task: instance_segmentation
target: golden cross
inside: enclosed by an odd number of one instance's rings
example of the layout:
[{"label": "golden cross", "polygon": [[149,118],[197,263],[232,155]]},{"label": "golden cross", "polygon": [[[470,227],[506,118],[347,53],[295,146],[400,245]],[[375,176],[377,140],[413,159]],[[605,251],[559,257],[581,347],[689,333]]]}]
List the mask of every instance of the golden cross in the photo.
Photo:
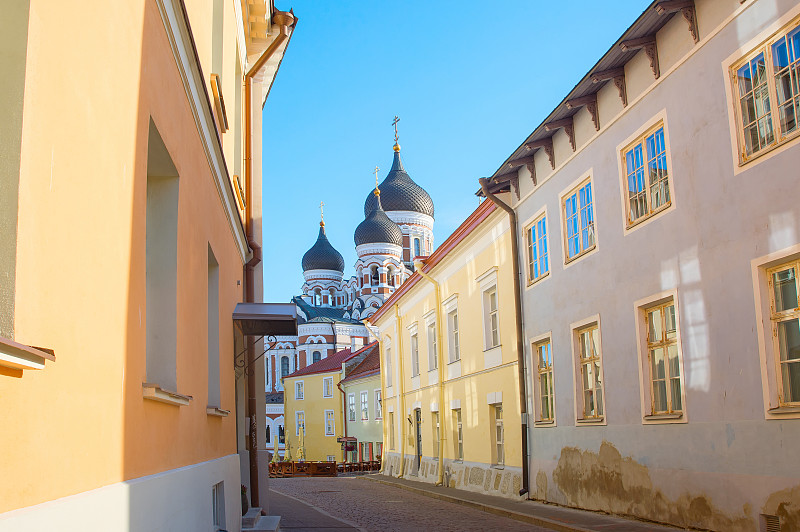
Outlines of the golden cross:
[{"label": "golden cross", "polygon": [[394,127],[395,135],[394,139],[396,144],[397,144],[399,137],[398,138],[397,124],[400,120],[398,116],[394,116],[394,120],[393,120],[392,124]]},{"label": "golden cross", "polygon": [[325,204],[321,200],[320,204],[321,220],[322,221],[324,221],[324,212],[323,208]]},{"label": "golden cross", "polygon": [[380,169],[377,165],[374,170],[375,177],[376,189],[378,188],[378,173]]}]

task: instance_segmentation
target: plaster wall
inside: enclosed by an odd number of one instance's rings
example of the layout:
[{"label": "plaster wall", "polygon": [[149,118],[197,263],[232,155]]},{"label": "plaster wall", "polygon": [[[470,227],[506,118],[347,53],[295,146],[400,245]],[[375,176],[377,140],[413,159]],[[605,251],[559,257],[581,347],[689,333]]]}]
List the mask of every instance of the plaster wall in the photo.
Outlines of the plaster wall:
[{"label": "plaster wall", "polygon": [[[335,456],[338,462],[342,459],[341,444],[336,441],[338,437],[345,436],[342,408],[342,395],[336,385],[341,378],[339,371],[331,372],[286,378],[284,382],[286,390],[284,397],[286,447],[290,449],[292,459],[296,461],[298,457],[299,438],[297,428],[297,411],[303,411],[305,418],[305,432],[303,444],[306,461],[326,461],[328,456]],[[333,410],[335,423],[333,434],[325,435],[325,410]],[[333,377],[333,395],[329,398],[323,397],[323,380],[327,377]],[[300,400],[295,398],[295,383],[302,380],[304,384],[304,398]]]},{"label": "plaster wall", "polygon": [[[356,421],[347,421],[347,435],[356,437],[359,442],[373,442],[373,454],[378,454],[379,450],[377,446],[377,442],[383,442],[383,415],[376,419],[376,400],[375,391],[381,391],[381,381],[380,374],[355,380],[341,384],[346,396],[351,393],[355,395],[356,401]],[[368,400],[368,420],[362,420],[361,411],[361,392],[367,392]]]},{"label": "plaster wall", "polygon": [[[657,82],[638,56],[625,67],[629,78],[628,107],[618,115],[616,87],[604,87],[598,96],[601,131],[567,161],[557,161],[557,170],[534,190],[523,180],[522,201],[515,207],[522,222],[547,208],[550,275],[522,291],[528,367],[536,368],[531,358],[531,339],[550,337],[554,359],[556,424],[531,429],[531,493],[537,498],[567,505],[633,515],[677,525],[724,530],[753,530],[761,514],[786,513],[786,524],[797,518],[800,470],[793,450],[800,435],[798,419],[766,419],[755,309],[751,260],[800,244],[800,208],[797,202],[797,167],[800,161],[797,139],[779,153],[738,168],[733,159],[723,62],[782,15],[798,10],[793,2],[761,1],[746,3],[697,2],[701,43],[687,47],[688,36],[670,23],[658,34],[662,76]],[[648,408],[641,395],[636,302],[666,292],[675,294],[683,358],[684,416],[680,423],[649,425],[642,419]],[[622,143],[661,114],[665,118],[674,207],[631,231],[626,231],[618,154]],[[570,324],[599,314],[605,385],[606,425],[577,427]],[[597,249],[565,267],[562,242],[564,232],[560,196],[573,182],[592,175]],[[673,53],[673,46],[689,55]]]}]

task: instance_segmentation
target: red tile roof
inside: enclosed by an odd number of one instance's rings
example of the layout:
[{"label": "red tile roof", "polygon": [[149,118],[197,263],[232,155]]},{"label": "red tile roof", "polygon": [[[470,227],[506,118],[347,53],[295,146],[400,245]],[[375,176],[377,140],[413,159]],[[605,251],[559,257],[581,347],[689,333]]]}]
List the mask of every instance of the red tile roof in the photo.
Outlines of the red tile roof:
[{"label": "red tile roof", "polygon": [[367,345],[367,349],[371,349],[371,351],[341,382],[348,382],[360,378],[380,373],[380,350],[377,342]]},{"label": "red tile roof", "polygon": [[288,375],[287,378],[338,371],[341,371],[341,364],[360,354],[365,350],[370,348],[373,345],[377,345],[376,341],[352,353],[349,347],[337,352],[332,355],[317,362],[300,369]]}]

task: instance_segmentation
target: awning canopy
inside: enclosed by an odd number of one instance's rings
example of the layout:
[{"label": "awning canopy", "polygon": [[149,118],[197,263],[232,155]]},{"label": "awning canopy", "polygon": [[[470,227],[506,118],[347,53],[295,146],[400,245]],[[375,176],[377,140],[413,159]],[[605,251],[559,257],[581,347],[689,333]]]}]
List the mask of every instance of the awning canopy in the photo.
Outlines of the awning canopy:
[{"label": "awning canopy", "polygon": [[297,318],[296,305],[292,303],[237,303],[233,315],[233,322],[243,335],[256,336],[266,336],[270,335],[281,336],[292,336],[297,335]]}]

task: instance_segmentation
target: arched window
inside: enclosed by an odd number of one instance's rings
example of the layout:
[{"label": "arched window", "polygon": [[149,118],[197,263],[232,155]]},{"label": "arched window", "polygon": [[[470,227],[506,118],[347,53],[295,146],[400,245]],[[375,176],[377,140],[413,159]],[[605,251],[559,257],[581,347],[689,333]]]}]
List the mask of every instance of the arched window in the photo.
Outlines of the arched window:
[{"label": "arched window", "polygon": [[421,255],[420,250],[420,239],[418,238],[414,238],[414,257],[417,257]]},{"label": "arched window", "polygon": [[321,306],[322,302],[321,289],[317,288],[314,293],[314,304],[317,306]]},{"label": "arched window", "polygon": [[281,356],[281,377],[286,377],[289,373],[289,359],[287,356],[283,356],[282,358]]},{"label": "arched window", "polygon": [[270,443],[271,439],[270,427],[268,424],[266,427],[266,442],[269,443]]},{"label": "arched window", "polygon": [[314,351],[312,355],[313,364],[314,363],[319,362],[321,359],[321,353],[318,351]]},{"label": "arched window", "polygon": [[329,302],[331,306],[335,306],[335,290],[334,288],[330,288],[329,291]]},{"label": "arched window", "polygon": [[395,278],[394,280],[395,271],[393,267],[389,266],[387,274],[387,281],[390,286],[395,286]]},{"label": "arched window", "polygon": [[283,425],[279,425],[279,444],[285,444],[285,430]]},{"label": "arched window", "polygon": [[377,286],[379,283],[379,279],[378,266],[374,265],[371,268],[371,284]]}]

